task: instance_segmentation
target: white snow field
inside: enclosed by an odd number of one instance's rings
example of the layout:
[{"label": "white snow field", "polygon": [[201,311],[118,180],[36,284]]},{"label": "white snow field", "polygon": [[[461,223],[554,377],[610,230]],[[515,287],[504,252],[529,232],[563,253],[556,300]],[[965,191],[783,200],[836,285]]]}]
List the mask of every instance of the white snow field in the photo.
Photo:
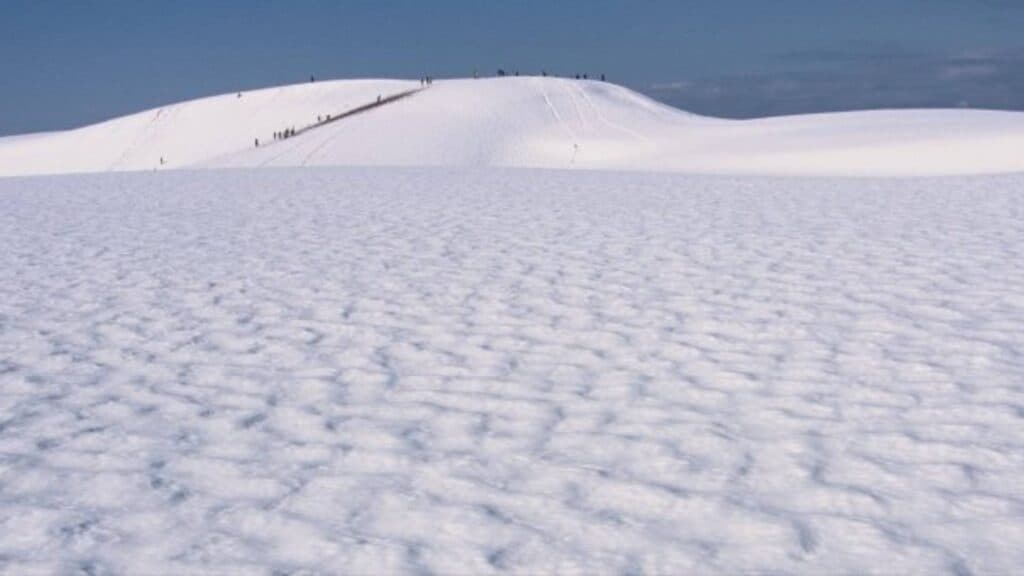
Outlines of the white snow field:
[{"label": "white snow field", "polygon": [[0,179],[0,572],[113,574],[424,573],[737,574],[1013,574],[1024,561],[1024,175],[902,179],[760,178],[572,171],[432,168],[310,168],[171,172]]},{"label": "white snow field", "polygon": [[[688,114],[611,83],[542,77],[439,80],[421,91],[418,81],[384,80],[348,80],[310,83],[206,98],[156,109],[78,129],[19,139],[0,139],[0,176],[36,174],[234,166],[483,166],[573,168],[715,173],[847,175],[941,175],[1024,171],[1024,113],[970,110],[909,110],[853,112],[739,121],[717,119]],[[273,131],[315,123],[318,117],[338,114],[412,89],[415,94],[284,141],[273,142]]]}]

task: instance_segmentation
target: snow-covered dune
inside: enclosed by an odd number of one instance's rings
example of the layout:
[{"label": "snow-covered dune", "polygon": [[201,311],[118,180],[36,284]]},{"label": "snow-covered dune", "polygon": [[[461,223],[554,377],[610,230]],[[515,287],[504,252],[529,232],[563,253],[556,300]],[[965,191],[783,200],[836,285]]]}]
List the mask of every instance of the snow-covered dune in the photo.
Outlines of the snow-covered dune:
[{"label": "snow-covered dune", "polygon": [[374,100],[378,94],[396,93],[418,87],[419,82],[392,80],[347,80],[280,87],[208,97],[153,109],[73,130],[20,137],[0,138],[0,175],[121,171],[187,167],[214,157],[254,147],[257,137],[265,144],[272,140],[273,133],[288,128],[299,128],[317,121],[317,116],[334,115]]},{"label": "snow-covered dune", "polygon": [[684,136],[699,126],[720,125],[722,121],[691,115],[666,106],[620,86],[607,83],[536,77],[438,81],[412,98],[333,124],[299,139],[290,140],[264,150],[249,151],[213,161],[210,165],[250,166],[257,165],[432,165],[437,166],[634,167],[639,160],[656,156],[667,141]]},{"label": "snow-covered dune", "polygon": [[738,121],[701,117],[660,104],[625,88],[607,83],[546,78],[441,81],[412,98],[266,149],[239,153],[206,163],[211,166],[298,166],[302,165],[499,166],[607,169],[714,173],[869,175],[926,175],[1024,171],[1024,113],[965,110],[912,110],[839,113]]},{"label": "snow-covered dune", "polygon": [[[501,166],[721,173],[852,175],[934,175],[1024,171],[1024,113],[969,110],[896,110],[840,113],[735,121],[696,116],[661,104],[628,89],[610,83],[542,77],[441,80],[422,90],[416,81],[359,80],[312,83],[201,99],[135,114],[88,127],[26,139],[0,139],[0,175],[193,167],[386,165],[391,166]],[[307,125],[327,114],[335,115],[408,90],[420,90],[411,97],[386,104],[283,141],[272,141],[273,131]]]}]

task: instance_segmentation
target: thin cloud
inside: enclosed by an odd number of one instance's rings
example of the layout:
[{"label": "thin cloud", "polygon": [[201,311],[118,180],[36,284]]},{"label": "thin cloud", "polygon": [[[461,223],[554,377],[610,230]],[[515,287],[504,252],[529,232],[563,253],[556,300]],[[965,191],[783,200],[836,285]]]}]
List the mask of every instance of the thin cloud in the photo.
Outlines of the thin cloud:
[{"label": "thin cloud", "polygon": [[650,95],[677,106],[700,113],[729,117],[748,117],[858,109],[922,107],[954,107],[968,105],[981,108],[1024,110],[1024,50],[1009,52],[977,50],[951,55],[935,56],[912,52],[879,49],[860,53],[828,50],[793,52],[780,55],[781,71],[661,82],[650,86],[647,91]]}]

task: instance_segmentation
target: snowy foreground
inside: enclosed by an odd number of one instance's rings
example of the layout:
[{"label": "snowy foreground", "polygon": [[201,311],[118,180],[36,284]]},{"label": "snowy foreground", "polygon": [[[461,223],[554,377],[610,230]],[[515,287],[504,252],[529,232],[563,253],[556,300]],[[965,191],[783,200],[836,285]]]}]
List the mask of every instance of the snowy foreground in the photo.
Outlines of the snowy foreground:
[{"label": "snowy foreground", "polygon": [[741,572],[1011,574],[1024,562],[1024,175],[910,180],[783,179],[524,170],[382,169],[303,169],[0,179],[0,572],[173,573],[610,573],[735,574]]}]

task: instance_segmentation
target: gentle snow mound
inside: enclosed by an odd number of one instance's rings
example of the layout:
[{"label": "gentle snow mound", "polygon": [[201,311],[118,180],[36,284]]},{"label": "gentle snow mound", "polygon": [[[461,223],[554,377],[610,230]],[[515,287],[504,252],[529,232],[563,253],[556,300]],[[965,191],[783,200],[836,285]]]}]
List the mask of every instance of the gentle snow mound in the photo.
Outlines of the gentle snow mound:
[{"label": "gentle snow mound", "polygon": [[257,138],[263,146],[272,143],[274,132],[292,128],[298,129],[317,121],[318,116],[335,115],[374,100],[377,95],[401,92],[419,86],[418,82],[391,80],[347,80],[288,86],[208,97],[153,109],[73,130],[44,134],[30,138],[12,137],[0,139],[0,176],[57,173],[123,171],[188,167],[221,155],[253,148]]},{"label": "gentle snow mound", "polygon": [[[429,166],[500,166],[722,173],[853,175],[936,175],[1024,171],[1024,113],[969,110],[891,110],[824,114],[737,121],[696,116],[658,103],[635,92],[610,83],[542,77],[442,80],[422,90],[419,81],[353,80],[305,84],[202,99],[153,110],[79,129],[31,138],[0,140],[0,175],[193,167],[343,165]],[[327,114],[335,115],[408,90],[419,90],[411,97],[389,103],[283,141],[272,141],[273,131],[311,124]]]}]

